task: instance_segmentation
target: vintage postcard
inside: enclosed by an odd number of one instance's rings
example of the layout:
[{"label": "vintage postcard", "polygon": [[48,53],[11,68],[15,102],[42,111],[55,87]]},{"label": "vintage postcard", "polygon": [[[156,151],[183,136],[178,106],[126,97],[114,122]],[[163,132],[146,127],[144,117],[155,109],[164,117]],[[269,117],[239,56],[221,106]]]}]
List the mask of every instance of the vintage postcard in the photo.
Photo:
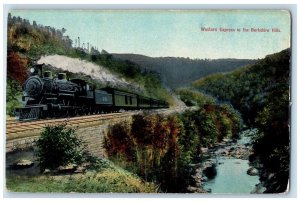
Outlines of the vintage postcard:
[{"label": "vintage postcard", "polygon": [[95,10],[22,10],[12,9],[7,13],[6,110],[6,192],[13,193],[150,193],[235,194],[289,193],[290,177],[290,125],[291,21],[292,17],[289,10]]}]

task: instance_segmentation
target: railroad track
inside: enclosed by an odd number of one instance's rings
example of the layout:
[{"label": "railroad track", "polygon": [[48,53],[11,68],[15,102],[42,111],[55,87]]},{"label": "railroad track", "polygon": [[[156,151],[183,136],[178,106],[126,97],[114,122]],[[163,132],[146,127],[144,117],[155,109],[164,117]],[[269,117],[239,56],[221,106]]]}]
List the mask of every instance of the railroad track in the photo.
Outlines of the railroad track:
[{"label": "railroad track", "polygon": [[[38,120],[26,121],[20,122],[15,119],[8,119],[6,122],[6,140],[16,139],[30,136],[38,131],[39,131],[47,125],[51,125],[58,124],[65,122],[67,122],[68,126],[76,127],[77,126],[92,124],[97,122],[106,121],[106,122],[110,120],[123,118],[129,116],[143,112],[141,111],[129,111],[131,112],[126,111],[121,113],[119,112],[117,113],[101,114],[84,116],[67,118],[51,119]],[[175,112],[179,109],[176,108],[170,109],[163,109],[151,110],[152,113],[169,114]]]},{"label": "railroad track", "polygon": [[33,131],[40,130],[46,126],[47,125],[52,125],[67,122],[68,126],[79,126],[82,124],[90,124],[94,122],[105,121],[112,119],[125,117],[133,114],[138,112],[126,112],[122,113],[118,113],[102,114],[86,116],[75,117],[67,118],[52,119],[46,120],[41,120],[31,121],[19,122],[16,120],[11,120],[7,121],[6,126],[6,138],[7,140],[11,139],[18,138],[18,136],[24,136],[21,134],[30,133],[30,131]]},{"label": "railroad track", "polygon": [[[20,122],[15,119],[8,119],[6,122],[6,141],[22,138],[35,136],[40,133],[42,129],[47,125],[53,125],[62,123],[67,121],[67,125],[73,127],[81,127],[93,125],[93,124],[110,123],[114,120],[122,119],[135,114],[142,113],[142,111],[136,111],[128,111],[120,113],[99,114],[95,115],[81,116],[68,118],[50,119],[37,120],[27,121]],[[158,113],[163,115],[167,115],[169,114],[178,112],[182,110],[178,108],[170,108],[166,109],[158,109],[149,111],[147,112],[154,113]]]}]

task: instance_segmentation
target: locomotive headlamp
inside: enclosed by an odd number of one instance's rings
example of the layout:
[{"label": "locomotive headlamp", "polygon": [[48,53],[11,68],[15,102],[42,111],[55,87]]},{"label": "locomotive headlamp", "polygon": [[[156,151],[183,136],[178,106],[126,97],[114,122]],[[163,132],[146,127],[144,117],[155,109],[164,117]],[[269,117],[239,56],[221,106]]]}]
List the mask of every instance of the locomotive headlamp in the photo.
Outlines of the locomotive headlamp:
[{"label": "locomotive headlamp", "polygon": [[33,73],[35,72],[35,68],[30,68],[30,72]]}]

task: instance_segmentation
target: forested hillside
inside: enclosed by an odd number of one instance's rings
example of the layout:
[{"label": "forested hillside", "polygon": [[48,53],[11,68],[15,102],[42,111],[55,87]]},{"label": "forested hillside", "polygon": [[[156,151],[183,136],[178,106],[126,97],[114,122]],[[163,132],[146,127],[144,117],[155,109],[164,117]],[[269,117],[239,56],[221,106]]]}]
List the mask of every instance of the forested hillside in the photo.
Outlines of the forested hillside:
[{"label": "forested hillside", "polygon": [[189,86],[195,80],[208,75],[219,72],[228,72],[249,64],[254,64],[257,60],[239,59],[213,59],[215,60],[207,59],[194,59],[174,57],[161,57],[155,58],[142,55],[134,54],[111,54],[116,58],[125,61],[130,61],[140,65],[143,69],[158,72],[161,76],[165,83],[169,86],[173,88],[184,87]]},{"label": "forested hillside", "polygon": [[[161,84],[161,80],[158,74],[151,71],[143,70],[136,64],[132,62],[116,60],[104,50],[99,52],[97,48],[91,44],[87,46],[80,42],[80,37],[79,37],[73,41],[66,34],[66,28],[58,29],[48,26],[37,24],[34,20],[32,24],[27,20],[10,14],[8,16],[7,39],[7,95],[6,99],[7,103],[7,114],[14,115],[15,110],[20,104],[21,90],[21,86],[28,77],[28,70],[30,66],[40,59],[41,56],[52,55],[62,55],[74,58],[77,58],[88,61],[105,68],[111,72],[145,90],[142,92],[136,92],[138,93],[160,99],[166,100],[170,103],[172,103],[172,98]],[[88,75],[67,73],[72,76],[77,76],[97,85],[97,81],[95,81]],[[53,67],[53,71],[58,70]],[[133,92],[134,89],[129,89]]]},{"label": "forested hillside", "polygon": [[201,91],[203,91],[212,95],[221,101],[230,102],[236,109],[240,111],[245,122],[254,127],[258,128],[260,132],[256,138],[254,146],[255,152],[253,159],[259,159],[263,166],[261,177],[267,184],[267,192],[284,192],[287,188],[287,184],[289,176],[290,135],[289,132],[289,110],[290,88],[290,49],[286,49],[278,53],[268,56],[256,64],[235,71],[231,73],[223,74],[215,74],[199,80],[194,83],[194,87]]}]

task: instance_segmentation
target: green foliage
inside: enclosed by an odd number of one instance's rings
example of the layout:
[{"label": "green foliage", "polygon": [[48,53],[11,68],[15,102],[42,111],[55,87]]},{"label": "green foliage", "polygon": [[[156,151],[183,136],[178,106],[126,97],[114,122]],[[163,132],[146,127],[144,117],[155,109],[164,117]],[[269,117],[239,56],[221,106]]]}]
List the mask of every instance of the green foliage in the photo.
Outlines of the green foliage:
[{"label": "green foliage", "polygon": [[66,123],[56,125],[50,125],[46,126],[42,132],[40,138],[36,142],[37,149],[36,151],[36,155],[40,164],[41,171],[42,170],[46,169],[44,168],[55,169],[60,166],[64,166],[73,163],[79,163],[83,162],[87,154],[83,148],[83,143],[77,136],[74,129],[68,128]]},{"label": "green foliage", "polygon": [[[264,166],[260,176],[267,182],[267,192],[285,192],[289,175],[289,155],[290,151],[289,124],[289,98],[290,92],[289,88],[290,80],[290,49],[286,49],[278,53],[268,56],[260,61],[256,64],[233,72],[228,74],[216,74],[199,80],[194,83],[194,87],[200,90],[211,94],[220,100],[224,101],[231,102],[234,107],[240,111],[246,123],[259,129],[259,135],[256,137],[254,147],[254,156],[258,157]],[[263,176],[274,173],[274,177],[270,178]]]},{"label": "green foliage", "polygon": [[179,88],[181,89],[177,89],[176,92],[180,97],[181,100],[188,106],[197,106],[201,107],[205,105],[206,104],[214,104],[215,102],[214,98],[210,96],[204,94],[190,89],[184,88]]},{"label": "green foliage", "polygon": [[289,123],[289,88],[286,86],[277,86],[277,88],[273,90],[273,92],[269,94],[268,98],[268,104],[260,111],[256,120],[256,124],[262,133],[263,135],[256,137],[254,148],[256,153],[264,164],[265,165],[264,170],[267,173],[276,173],[276,176],[269,180],[269,186],[267,192],[272,193],[278,193],[286,191],[289,176],[290,148]]},{"label": "green foliage", "polygon": [[191,153],[195,154],[199,153],[200,147],[209,147],[225,138],[236,138],[240,130],[241,124],[241,119],[239,114],[231,107],[227,105],[206,105],[204,108],[194,112],[187,112],[181,116],[181,118],[184,124],[185,132],[185,136],[183,136],[182,145],[189,150],[194,151]]},{"label": "green foliage", "polygon": [[20,52],[26,55],[30,58],[37,58],[42,55],[57,54],[64,54],[72,52],[72,40],[70,40],[68,36],[63,36],[62,30],[51,28],[53,27],[38,25],[31,25],[28,20],[13,16],[8,18],[8,50],[12,50],[16,52]]},{"label": "green foliage", "polygon": [[21,94],[21,88],[20,84],[16,81],[10,78],[7,78],[6,93],[6,114],[10,115],[11,116],[15,116],[16,114],[15,108],[20,106]]},{"label": "green foliage", "polygon": [[199,80],[194,83],[194,87],[200,90],[212,95],[221,101],[229,102],[240,111],[246,123],[253,125],[258,114],[264,107],[267,103],[267,97],[271,90],[276,88],[276,85],[289,85],[289,60],[290,50],[287,49],[279,53],[267,57],[254,65],[237,70],[231,73],[223,74],[214,74]]}]

